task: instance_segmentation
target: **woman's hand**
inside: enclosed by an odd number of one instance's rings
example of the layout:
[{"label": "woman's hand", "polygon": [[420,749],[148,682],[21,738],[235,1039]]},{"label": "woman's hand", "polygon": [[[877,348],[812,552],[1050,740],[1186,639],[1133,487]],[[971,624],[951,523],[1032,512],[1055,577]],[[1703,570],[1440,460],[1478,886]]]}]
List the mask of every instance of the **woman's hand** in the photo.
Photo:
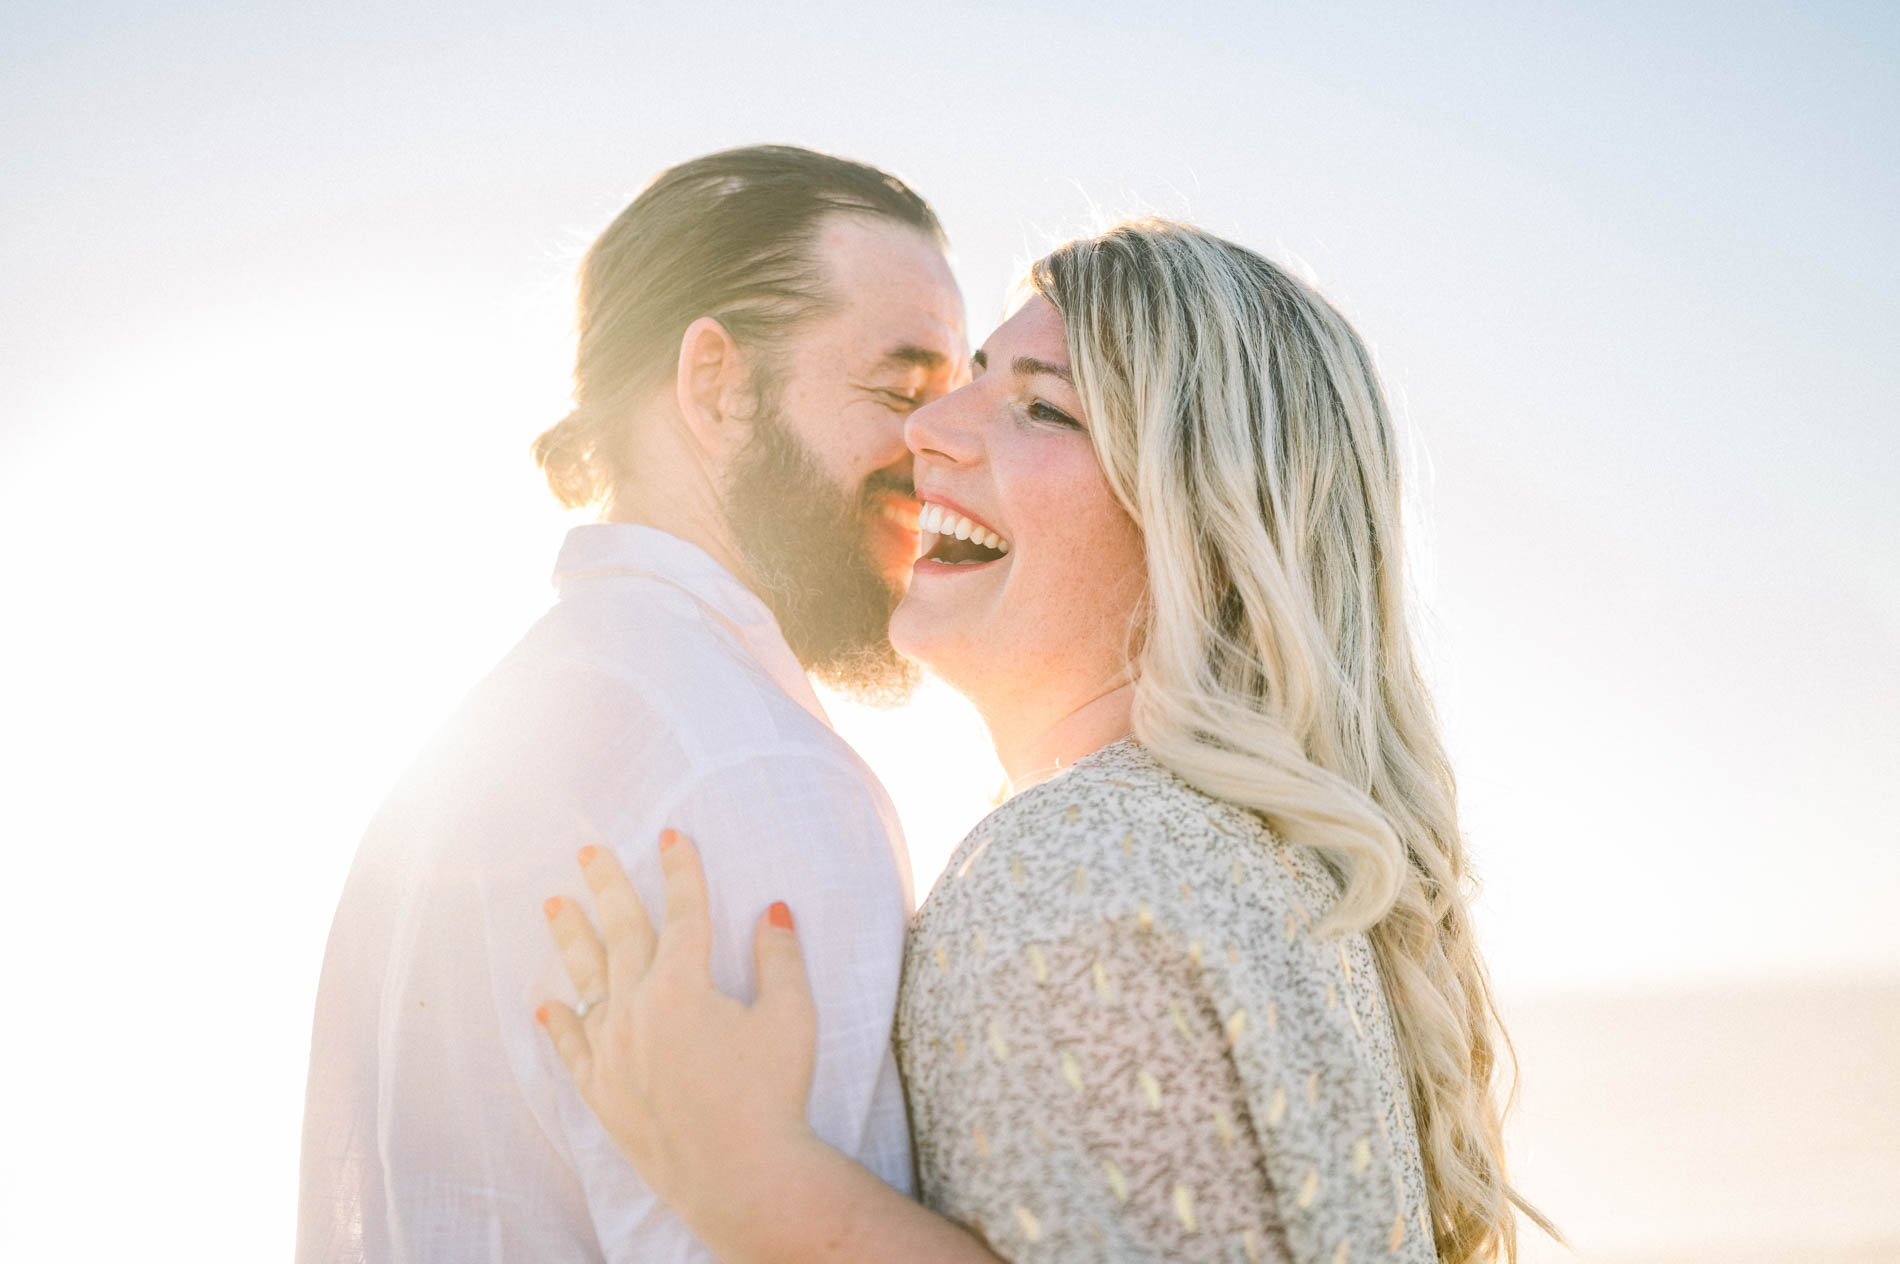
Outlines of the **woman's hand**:
[{"label": "woman's hand", "polygon": [[609,849],[584,847],[578,858],[596,903],[600,934],[574,902],[556,897],[545,908],[584,1015],[555,1001],[536,1011],[583,1098],[652,1189],[710,1243],[722,1217],[767,1198],[817,1142],[804,1119],[816,1054],[816,1016],[790,913],[783,903],[773,904],[754,932],[759,997],[750,1007],[719,992],[711,979],[708,898],[698,852],[688,840],[668,829],[659,843],[666,882],[664,929],[657,937],[630,881]]},{"label": "woman's hand", "polygon": [[816,1054],[816,1014],[789,910],[774,903],[754,931],[759,998],[749,1007],[717,991],[711,980],[709,903],[698,855],[692,844],[669,829],[660,839],[667,894],[664,929],[657,937],[624,871],[606,848],[585,847],[578,858],[596,902],[600,934],[571,900],[550,899],[545,910],[585,1015],[553,1001],[537,1011],[584,1099],[654,1191],[721,1260],[788,1264],[902,1260],[923,1264],[993,1263],[996,1258],[962,1228],[909,1201],[813,1134],[804,1120]]}]

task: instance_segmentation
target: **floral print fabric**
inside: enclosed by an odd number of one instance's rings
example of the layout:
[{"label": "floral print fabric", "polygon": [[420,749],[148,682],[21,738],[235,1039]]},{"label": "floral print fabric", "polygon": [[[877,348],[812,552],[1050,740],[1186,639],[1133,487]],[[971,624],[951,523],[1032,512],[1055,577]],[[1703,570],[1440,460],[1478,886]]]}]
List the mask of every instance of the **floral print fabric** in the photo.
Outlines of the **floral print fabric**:
[{"label": "floral print fabric", "polygon": [[1312,853],[1283,844],[1254,815],[1204,795],[1162,768],[1136,741],[1120,741],[1008,801],[962,842],[916,920],[907,947],[895,1042],[909,1100],[921,1196],[931,1207],[972,1227],[1009,1260],[1428,1261],[1435,1258],[1413,1117],[1376,968],[1364,935],[1316,938],[1313,923],[1338,892],[1336,880]]}]

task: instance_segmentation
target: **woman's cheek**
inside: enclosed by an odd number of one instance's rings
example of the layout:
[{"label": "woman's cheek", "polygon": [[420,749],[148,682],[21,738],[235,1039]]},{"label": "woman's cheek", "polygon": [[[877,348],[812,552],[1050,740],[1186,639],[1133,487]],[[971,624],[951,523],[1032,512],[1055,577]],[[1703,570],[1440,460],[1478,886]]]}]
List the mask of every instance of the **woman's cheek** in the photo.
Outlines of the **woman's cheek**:
[{"label": "woman's cheek", "polygon": [[1053,635],[1060,638],[1087,636],[1091,625],[1101,622],[1103,601],[1111,598],[1119,579],[1106,566],[1100,540],[1090,531],[1071,531],[1049,559],[1049,565],[1039,577],[1037,588],[1043,593],[1046,617],[1044,621]]}]

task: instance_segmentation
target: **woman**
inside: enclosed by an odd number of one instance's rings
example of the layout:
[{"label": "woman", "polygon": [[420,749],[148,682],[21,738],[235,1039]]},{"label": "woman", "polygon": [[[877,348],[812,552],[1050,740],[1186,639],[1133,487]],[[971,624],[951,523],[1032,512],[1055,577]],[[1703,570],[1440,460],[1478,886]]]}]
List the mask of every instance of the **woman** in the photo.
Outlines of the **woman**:
[{"label": "woman", "polygon": [[576,917],[554,922],[580,996],[606,996],[582,1019],[558,1004],[540,1011],[584,1096],[650,1183],[722,1258],[1475,1260],[1515,1256],[1514,1203],[1545,1225],[1506,1183],[1493,1089],[1495,1015],[1470,923],[1452,780],[1405,625],[1394,432],[1367,353],[1342,317],[1308,288],[1256,254],[1181,224],[1147,219],[1063,247],[1033,266],[1029,297],[974,358],[975,380],[909,421],[925,545],[891,640],[976,702],[1018,793],[965,839],[914,922],[896,1025],[926,1211],[816,1141],[803,1122],[814,1029],[790,910],[775,905],[759,928],[760,1000],[749,1008],[714,992],[706,974],[706,896],[691,843],[666,838],[667,928],[657,939],[609,853],[582,853],[607,943]]}]

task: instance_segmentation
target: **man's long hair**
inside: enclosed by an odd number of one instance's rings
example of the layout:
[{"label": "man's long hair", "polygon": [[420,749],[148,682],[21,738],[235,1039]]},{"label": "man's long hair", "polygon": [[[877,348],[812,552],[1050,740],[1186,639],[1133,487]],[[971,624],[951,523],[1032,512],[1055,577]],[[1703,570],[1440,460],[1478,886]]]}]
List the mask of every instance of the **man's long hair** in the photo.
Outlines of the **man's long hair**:
[{"label": "man's long hair", "polygon": [[724,150],[674,166],[656,176],[593,243],[581,264],[577,316],[578,345],[573,376],[574,411],[535,440],[532,451],[556,497],[569,508],[604,501],[626,480],[632,460],[626,425],[631,405],[673,375],[684,330],[699,317],[715,317],[739,344],[768,366],[793,330],[834,303],[816,255],[816,242],[827,217],[844,214],[881,218],[910,226],[943,244],[943,231],[928,204],[896,176],[861,163],[796,147],[771,145]]}]

